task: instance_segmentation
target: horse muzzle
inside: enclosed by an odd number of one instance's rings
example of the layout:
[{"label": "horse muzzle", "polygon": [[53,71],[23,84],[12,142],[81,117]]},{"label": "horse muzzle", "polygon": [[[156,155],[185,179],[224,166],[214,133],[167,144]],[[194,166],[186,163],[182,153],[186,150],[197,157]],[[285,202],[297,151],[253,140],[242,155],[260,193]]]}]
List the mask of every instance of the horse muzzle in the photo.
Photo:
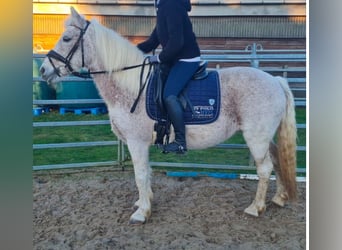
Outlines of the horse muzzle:
[{"label": "horse muzzle", "polygon": [[60,71],[56,68],[45,66],[44,64],[40,67],[39,71],[42,78],[50,84],[50,83],[54,83],[59,81],[58,80],[60,77],[60,72],[56,72],[56,71]]}]

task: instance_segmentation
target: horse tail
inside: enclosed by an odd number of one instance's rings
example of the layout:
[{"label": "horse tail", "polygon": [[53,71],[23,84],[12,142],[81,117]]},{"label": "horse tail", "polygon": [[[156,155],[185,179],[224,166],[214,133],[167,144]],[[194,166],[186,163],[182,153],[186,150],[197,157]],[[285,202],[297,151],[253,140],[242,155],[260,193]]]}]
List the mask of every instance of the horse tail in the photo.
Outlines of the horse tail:
[{"label": "horse tail", "polygon": [[291,201],[296,200],[297,196],[296,169],[296,148],[297,132],[295,114],[295,109],[294,98],[286,79],[282,77],[276,77],[280,83],[280,84],[283,89],[286,96],[286,110],[284,115],[278,128],[278,156],[280,168],[280,177],[288,196],[288,199]]}]

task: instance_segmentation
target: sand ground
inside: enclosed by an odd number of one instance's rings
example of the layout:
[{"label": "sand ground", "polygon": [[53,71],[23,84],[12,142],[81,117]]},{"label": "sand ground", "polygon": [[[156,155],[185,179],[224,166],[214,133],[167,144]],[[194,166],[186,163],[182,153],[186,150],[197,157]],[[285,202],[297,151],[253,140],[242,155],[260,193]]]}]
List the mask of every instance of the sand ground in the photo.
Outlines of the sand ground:
[{"label": "sand ground", "polygon": [[287,204],[283,209],[270,202],[275,190],[275,181],[271,181],[267,197],[267,211],[257,218],[244,214],[243,210],[253,201],[257,185],[256,181],[229,179],[220,179],[207,177],[195,178],[182,178],[168,177],[162,172],[154,173],[152,181],[154,196],[152,207],[152,215],[148,222],[140,226],[132,226],[128,224],[134,202],[139,198],[132,171],[104,170],[70,171],[41,171],[33,173],[33,241],[34,249],[135,249],[278,249],[305,249],[306,243],[306,192],[305,183],[298,183],[299,200],[294,204]]}]

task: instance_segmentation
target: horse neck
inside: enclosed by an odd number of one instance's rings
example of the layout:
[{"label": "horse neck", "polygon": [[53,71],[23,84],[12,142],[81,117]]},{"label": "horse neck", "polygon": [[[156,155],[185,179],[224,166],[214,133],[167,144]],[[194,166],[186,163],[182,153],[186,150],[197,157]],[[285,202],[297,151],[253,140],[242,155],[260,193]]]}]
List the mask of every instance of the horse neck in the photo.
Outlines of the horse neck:
[{"label": "horse neck", "polygon": [[[114,76],[112,77],[108,74],[94,75],[93,79],[102,97],[106,103],[110,107],[114,107],[118,108],[119,107],[129,111],[134,99],[137,97],[138,93],[129,89],[124,85],[133,80],[138,87],[139,85],[139,69],[129,70],[130,71],[120,72],[114,73]],[[139,103],[142,105],[142,102]]]},{"label": "horse neck", "polygon": [[[139,89],[140,67],[128,70],[121,70],[125,67],[141,64],[144,58],[142,52],[135,46],[126,39],[111,30],[101,27],[95,25],[94,31],[96,39],[93,39],[101,42],[96,44],[95,40],[93,59],[91,67],[91,71],[107,70],[113,73],[97,74],[92,77],[98,88],[101,95],[109,106],[116,106],[126,104],[128,99],[130,103],[137,96]],[[106,51],[102,49],[106,47]]]}]

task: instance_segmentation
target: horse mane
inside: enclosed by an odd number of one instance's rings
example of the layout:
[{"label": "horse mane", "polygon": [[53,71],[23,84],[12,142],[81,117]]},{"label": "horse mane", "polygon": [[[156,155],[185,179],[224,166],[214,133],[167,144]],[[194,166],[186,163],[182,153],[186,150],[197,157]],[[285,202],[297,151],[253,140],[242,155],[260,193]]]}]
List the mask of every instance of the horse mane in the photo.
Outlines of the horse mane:
[{"label": "horse mane", "polygon": [[[143,53],[133,44],[125,38],[120,35],[113,30],[101,25],[96,19],[91,20],[91,24],[94,25],[96,55],[101,61],[101,67],[104,67],[104,70],[110,72],[119,70],[126,66],[130,66],[142,63],[143,59]],[[112,79],[121,87],[125,88],[130,91],[134,93],[138,93],[139,89],[139,80],[140,68],[132,69],[127,72],[119,71],[111,74]]]}]

